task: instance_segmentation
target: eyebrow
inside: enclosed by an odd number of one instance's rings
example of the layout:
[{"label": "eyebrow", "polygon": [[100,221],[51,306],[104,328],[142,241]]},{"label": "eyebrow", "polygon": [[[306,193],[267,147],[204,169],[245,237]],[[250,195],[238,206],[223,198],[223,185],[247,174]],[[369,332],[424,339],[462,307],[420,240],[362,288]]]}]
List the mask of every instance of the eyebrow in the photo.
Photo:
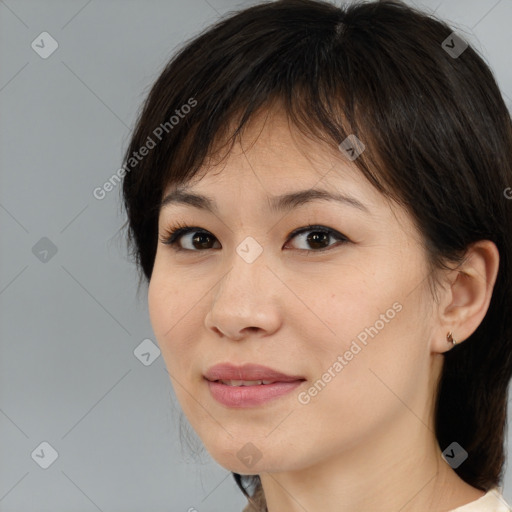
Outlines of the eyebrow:
[{"label": "eyebrow", "polygon": [[[311,202],[320,200],[327,201],[333,201],[356,208],[370,215],[369,209],[362,203],[358,200],[345,194],[335,193],[319,189],[307,189],[269,198],[267,202],[272,213],[284,212]],[[188,193],[182,189],[178,189],[167,194],[160,204],[160,208],[173,204],[181,204],[212,212],[218,214],[218,208],[214,200],[210,197],[204,195]]]}]

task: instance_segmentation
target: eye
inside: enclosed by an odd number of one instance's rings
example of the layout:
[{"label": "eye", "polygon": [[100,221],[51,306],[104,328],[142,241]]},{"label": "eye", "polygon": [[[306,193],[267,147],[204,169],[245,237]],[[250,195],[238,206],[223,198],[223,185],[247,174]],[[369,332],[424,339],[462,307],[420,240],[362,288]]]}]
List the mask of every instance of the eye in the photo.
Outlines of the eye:
[{"label": "eye", "polygon": [[[199,252],[207,249],[211,249],[210,244],[217,239],[209,232],[200,228],[181,224],[178,224],[166,230],[160,240],[163,244],[172,246],[175,251],[184,251]],[[315,225],[311,225],[295,230],[288,236],[288,239],[297,237],[314,249],[313,250],[305,248],[299,249],[308,252],[321,252],[327,250],[335,244],[328,244],[329,239],[334,239],[342,243],[349,242],[348,238],[337,231],[323,226]],[[180,244],[184,240],[185,246]]]},{"label": "eye", "polygon": [[337,231],[323,226],[309,225],[309,226],[293,231],[289,236],[289,238],[296,238],[304,242],[314,249],[313,251],[307,248],[301,249],[310,252],[320,252],[324,250],[327,250],[335,244],[329,244],[328,241],[333,239],[341,243],[337,245],[348,242],[348,238]]},{"label": "eye", "polygon": [[[179,224],[165,231],[160,240],[163,244],[170,245],[175,251],[183,251],[185,250],[193,252],[198,252],[196,249],[198,245],[202,249],[209,249],[212,247],[206,247],[215,237],[207,231],[200,228]],[[188,247],[183,247],[179,244],[183,238],[190,243],[188,245],[192,244],[192,248]],[[185,239],[185,235],[195,235],[186,239]]]}]

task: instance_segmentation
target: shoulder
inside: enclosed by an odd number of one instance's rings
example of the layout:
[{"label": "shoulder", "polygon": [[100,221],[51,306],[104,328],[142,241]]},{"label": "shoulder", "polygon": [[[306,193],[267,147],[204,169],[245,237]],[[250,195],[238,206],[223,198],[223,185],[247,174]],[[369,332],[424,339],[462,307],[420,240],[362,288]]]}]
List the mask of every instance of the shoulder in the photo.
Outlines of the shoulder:
[{"label": "shoulder", "polygon": [[507,503],[502,494],[501,488],[495,487],[487,492],[486,494],[477,500],[452,510],[451,512],[512,512],[512,507]]}]

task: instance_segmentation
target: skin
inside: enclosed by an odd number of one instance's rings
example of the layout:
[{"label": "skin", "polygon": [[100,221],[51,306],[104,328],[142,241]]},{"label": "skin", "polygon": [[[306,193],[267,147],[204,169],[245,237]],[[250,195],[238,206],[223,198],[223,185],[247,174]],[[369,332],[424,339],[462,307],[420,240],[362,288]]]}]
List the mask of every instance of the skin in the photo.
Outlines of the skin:
[{"label": "skin", "polygon": [[[436,384],[442,371],[443,354],[453,347],[445,338],[449,330],[460,343],[474,333],[488,309],[500,259],[495,244],[485,240],[471,246],[465,265],[440,275],[445,286],[438,289],[436,303],[429,288],[426,254],[410,215],[385,199],[341,153],[300,135],[291,128],[277,109],[267,118],[256,116],[221,167],[205,166],[203,176],[189,183],[190,191],[213,197],[219,206],[218,215],[182,204],[171,204],[160,209],[159,236],[177,220],[210,232],[210,238],[193,244],[194,233],[182,236],[181,246],[191,250],[178,252],[159,241],[148,293],[150,319],[182,410],[214,459],[226,469],[242,474],[260,474],[269,512],[286,512],[447,511],[480,498],[485,493],[465,483],[444,460],[435,436],[433,410]],[[297,390],[261,406],[240,409],[227,407],[214,400],[202,375],[210,366],[224,361],[262,364],[306,379]],[[330,201],[315,201],[283,213],[270,213],[266,197],[314,187],[340,191],[358,199],[371,213]],[[317,382],[366,327],[372,326],[397,302],[403,307],[378,331],[326,386],[305,405],[297,397]],[[349,240],[341,244],[334,237],[321,238],[317,246],[307,241],[317,230],[289,238],[291,231],[314,223],[337,231]],[[264,248],[259,257],[250,264],[238,255],[235,248],[249,235]],[[236,453],[250,441],[262,457],[250,468]]]}]

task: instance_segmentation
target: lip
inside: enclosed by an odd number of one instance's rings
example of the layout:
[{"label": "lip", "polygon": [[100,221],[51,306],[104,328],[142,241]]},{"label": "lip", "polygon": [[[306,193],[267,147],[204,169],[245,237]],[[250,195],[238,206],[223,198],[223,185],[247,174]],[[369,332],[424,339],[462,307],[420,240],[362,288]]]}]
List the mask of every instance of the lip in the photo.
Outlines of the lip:
[{"label": "lip", "polygon": [[204,376],[208,381],[225,380],[241,380],[245,381],[260,380],[272,380],[276,382],[280,382],[287,383],[306,379],[302,376],[296,375],[288,375],[271,368],[265,366],[254,364],[246,364],[239,366],[234,365],[230,363],[220,363],[211,367],[205,372]]},{"label": "lip", "polygon": [[206,380],[210,393],[214,399],[223,405],[233,408],[242,408],[259,406],[284,395],[288,394],[302,384],[305,380],[298,380],[291,382],[275,382],[271,384],[262,385],[240,386],[232,386],[224,384],[221,382],[214,382]]},{"label": "lip", "polygon": [[[211,367],[205,372],[204,376],[212,396],[218,402],[228,407],[236,408],[253,407],[261,405],[289,393],[302,384],[306,380],[303,376],[293,375],[288,375],[274,369],[265,366],[253,364],[247,364],[236,366],[230,363],[221,363]],[[242,386],[231,386],[217,381],[221,380],[241,380],[245,381],[264,380],[271,380],[275,382],[269,384]]]}]

